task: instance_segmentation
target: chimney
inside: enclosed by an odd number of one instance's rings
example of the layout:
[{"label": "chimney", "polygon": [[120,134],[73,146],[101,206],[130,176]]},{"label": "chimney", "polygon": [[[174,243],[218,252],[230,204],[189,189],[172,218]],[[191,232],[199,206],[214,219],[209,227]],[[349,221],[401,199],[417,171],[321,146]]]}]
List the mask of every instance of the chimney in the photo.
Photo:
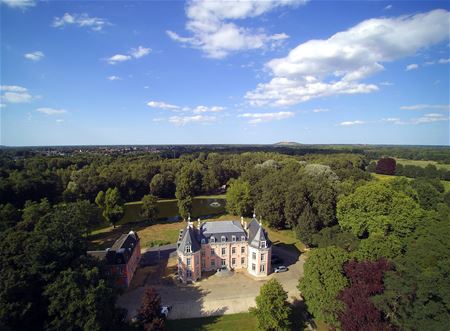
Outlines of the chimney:
[{"label": "chimney", "polygon": [[244,219],[241,215],[241,225],[242,227],[244,223]]},{"label": "chimney", "polygon": [[247,232],[248,229],[248,226],[246,220],[244,223],[244,228]]},{"label": "chimney", "polygon": [[202,228],[201,227],[201,221],[199,217],[198,219],[198,229]]}]

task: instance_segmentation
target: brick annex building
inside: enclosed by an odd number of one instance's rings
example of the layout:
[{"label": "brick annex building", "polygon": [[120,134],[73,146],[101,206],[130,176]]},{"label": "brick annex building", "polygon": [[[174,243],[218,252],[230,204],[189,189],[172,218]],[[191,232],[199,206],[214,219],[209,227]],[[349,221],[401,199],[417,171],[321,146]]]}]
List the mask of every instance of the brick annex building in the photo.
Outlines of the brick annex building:
[{"label": "brick annex building", "polygon": [[88,254],[97,258],[105,261],[109,273],[115,277],[116,285],[120,287],[128,287],[130,284],[135,271],[139,263],[141,256],[140,239],[136,232],[131,231],[127,234],[122,234],[114,243],[111,248],[107,248],[106,250],[94,251],[87,251]]},{"label": "brick annex building", "polygon": [[254,276],[267,276],[271,271],[271,249],[272,245],[262,225],[254,216],[249,225],[241,217],[241,221],[227,221],[205,222],[198,221],[198,225],[196,228],[193,223],[189,221],[186,228],[180,231],[180,236],[177,243],[178,267],[178,274],[182,282],[195,281],[201,278],[203,271],[210,271],[225,267],[229,269],[246,269],[248,273]]}]

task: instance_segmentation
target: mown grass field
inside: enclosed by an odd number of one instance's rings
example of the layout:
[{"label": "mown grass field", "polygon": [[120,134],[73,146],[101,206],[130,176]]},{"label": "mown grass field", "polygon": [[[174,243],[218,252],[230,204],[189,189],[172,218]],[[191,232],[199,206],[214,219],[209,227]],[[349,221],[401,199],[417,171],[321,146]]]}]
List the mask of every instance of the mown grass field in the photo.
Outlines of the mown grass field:
[{"label": "mown grass field", "polygon": [[443,169],[450,170],[450,164],[440,164],[435,161],[427,160],[414,160],[406,159],[396,158],[396,162],[403,165],[413,165],[425,168],[428,164],[432,164],[436,166],[439,169]]},{"label": "mown grass field", "polygon": [[[392,180],[396,178],[406,178],[409,180],[413,180],[410,178],[408,178],[404,176],[393,176],[389,175],[377,174],[373,173],[372,175],[378,180],[383,181],[387,181]],[[445,189],[445,191],[450,191],[450,181],[447,181],[441,180],[441,182],[443,185]]]},{"label": "mown grass field", "polygon": [[257,330],[257,318],[249,313],[240,313],[238,314],[233,314],[200,318],[176,320],[168,320],[166,324],[165,330],[170,331],[176,331],[180,330],[189,331],[199,330],[206,331],[218,331]]}]

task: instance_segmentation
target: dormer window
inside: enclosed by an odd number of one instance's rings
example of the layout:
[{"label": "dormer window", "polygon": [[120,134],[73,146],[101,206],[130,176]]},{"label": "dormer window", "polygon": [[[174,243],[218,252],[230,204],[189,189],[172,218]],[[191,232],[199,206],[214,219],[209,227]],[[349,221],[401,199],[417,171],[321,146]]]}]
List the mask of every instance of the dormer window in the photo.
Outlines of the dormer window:
[{"label": "dormer window", "polygon": [[190,245],[186,245],[185,252],[186,253],[191,253],[191,246]]},{"label": "dormer window", "polygon": [[225,236],[221,236],[221,242],[226,242],[226,237]]},{"label": "dormer window", "polygon": [[212,236],[211,235],[210,242],[215,243],[215,238],[216,237]]},{"label": "dormer window", "polygon": [[261,248],[266,248],[266,241],[261,241]]},{"label": "dormer window", "polygon": [[236,236],[233,235],[232,238],[232,242],[236,242]]},{"label": "dormer window", "polygon": [[241,236],[241,241],[245,241],[246,240],[245,236]]},{"label": "dormer window", "polygon": [[203,237],[201,240],[201,244],[205,244],[205,239]]}]

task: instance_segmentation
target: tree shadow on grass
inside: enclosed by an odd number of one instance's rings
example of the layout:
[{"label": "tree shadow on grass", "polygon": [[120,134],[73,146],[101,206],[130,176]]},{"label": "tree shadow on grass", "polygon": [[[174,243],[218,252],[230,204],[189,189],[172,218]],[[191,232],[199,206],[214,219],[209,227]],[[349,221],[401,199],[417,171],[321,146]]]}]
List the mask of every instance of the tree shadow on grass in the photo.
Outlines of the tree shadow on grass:
[{"label": "tree shadow on grass", "polygon": [[291,323],[291,330],[316,330],[317,327],[311,315],[307,310],[307,306],[303,300],[296,299],[291,303],[292,310],[291,319],[290,317]]},{"label": "tree shadow on grass", "polygon": [[288,267],[289,266],[295,264],[298,260],[301,254],[301,253],[295,245],[296,244],[288,244],[277,241],[276,241],[272,247],[272,256],[277,256],[283,260],[278,263],[273,265],[274,268],[278,265],[283,265]]},{"label": "tree shadow on grass", "polygon": [[172,320],[166,321],[166,325],[165,330],[170,331],[176,331],[180,330],[189,331],[199,331],[208,330],[210,326],[216,324],[221,317],[226,311],[226,308],[217,309],[209,312],[210,316],[195,318]]}]

